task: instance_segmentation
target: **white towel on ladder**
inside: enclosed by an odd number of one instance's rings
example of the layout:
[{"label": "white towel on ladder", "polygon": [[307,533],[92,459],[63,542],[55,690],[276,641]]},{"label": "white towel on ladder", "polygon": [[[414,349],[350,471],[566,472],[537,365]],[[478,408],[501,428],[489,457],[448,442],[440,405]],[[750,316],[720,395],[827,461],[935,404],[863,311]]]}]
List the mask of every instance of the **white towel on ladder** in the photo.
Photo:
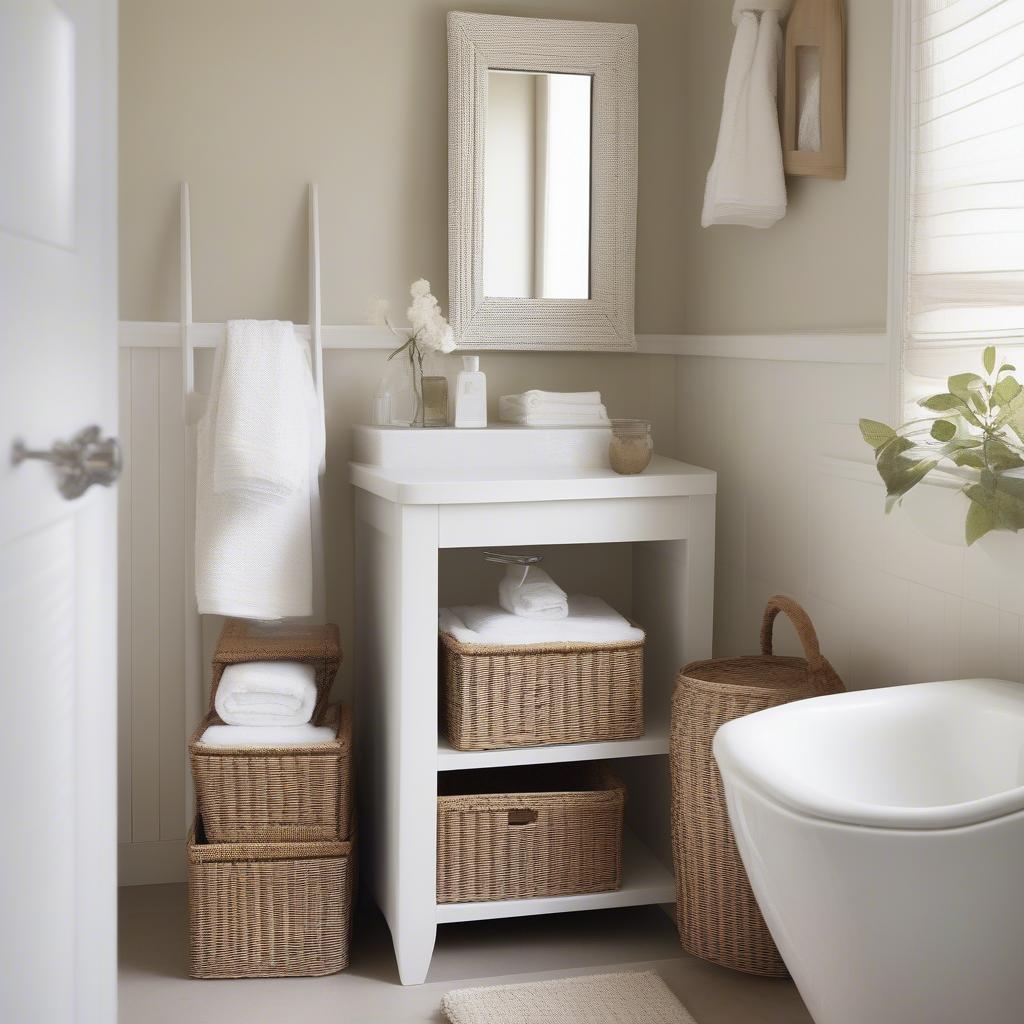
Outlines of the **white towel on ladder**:
[{"label": "white towel on ladder", "polygon": [[765,11],[759,16],[749,10],[737,15],[737,30],[727,73],[717,147],[707,178],[701,226],[726,224],[765,228],[771,226],[784,216],[787,202],[777,105],[778,65],[783,45],[777,11]]},{"label": "white towel on ladder", "polygon": [[[247,321],[241,329],[231,321],[215,355],[211,394],[197,431],[196,538],[195,575],[199,614],[218,614],[265,620],[310,616],[313,612],[312,521],[318,499],[318,467],[324,445],[323,428],[307,350],[290,323]],[[262,417],[288,418],[288,425],[262,423]]]}]

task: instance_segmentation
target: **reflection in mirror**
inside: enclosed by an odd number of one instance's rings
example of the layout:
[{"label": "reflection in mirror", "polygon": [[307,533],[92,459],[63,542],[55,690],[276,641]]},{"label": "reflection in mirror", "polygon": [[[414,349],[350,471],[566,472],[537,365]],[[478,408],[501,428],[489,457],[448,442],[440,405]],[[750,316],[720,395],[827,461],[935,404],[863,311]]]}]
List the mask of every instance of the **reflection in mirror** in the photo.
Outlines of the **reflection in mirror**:
[{"label": "reflection in mirror", "polygon": [[483,292],[485,296],[535,298],[590,298],[591,75],[489,70],[485,136]]}]

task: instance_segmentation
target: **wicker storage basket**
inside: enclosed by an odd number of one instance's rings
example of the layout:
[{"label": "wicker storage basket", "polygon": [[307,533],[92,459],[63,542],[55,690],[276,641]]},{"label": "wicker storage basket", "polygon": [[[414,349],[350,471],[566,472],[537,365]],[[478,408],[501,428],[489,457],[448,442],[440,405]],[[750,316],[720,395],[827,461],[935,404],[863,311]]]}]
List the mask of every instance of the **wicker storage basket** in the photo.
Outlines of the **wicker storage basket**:
[{"label": "wicker storage basket", "polygon": [[348,966],[355,867],[354,841],[322,843],[219,844],[207,843],[199,817],[188,838],[189,975],[196,978],[229,978],[318,976],[336,973]]},{"label": "wicker storage basket", "polygon": [[611,645],[569,643],[507,647],[462,644],[449,633],[440,634],[443,719],[449,744],[457,750],[478,750],[637,738],[643,734],[643,640]]},{"label": "wicker storage basket", "polygon": [[[844,690],[842,681],[820,653],[814,627],[803,609],[788,597],[774,596],[767,603],[761,633],[762,655],[697,662],[685,666],[678,676],[672,707],[670,758],[672,781],[672,834],[677,896],[677,921],[682,946],[692,954],[729,968],[765,976],[784,976],[788,973],[760,912],[739,855],[727,815],[722,782],[710,748],[714,734],[727,721],[783,703]],[[793,621],[807,658],[772,656],[772,625],[781,610]]]},{"label": "wicker storage basket", "polygon": [[625,788],[602,764],[543,765],[484,770],[470,773],[448,772],[439,774],[437,849],[437,902],[445,903],[533,898],[615,890],[621,886],[622,831]]},{"label": "wicker storage basket", "polygon": [[314,665],[318,697],[313,714],[312,722],[319,724],[326,711],[330,692],[341,661],[341,652],[338,626],[333,624],[322,625],[300,624],[262,624],[246,620],[226,619],[218,640],[212,662],[212,680],[209,709],[212,713],[218,684],[227,665],[258,661],[296,661]]},{"label": "wicker storage basket", "polygon": [[190,739],[189,752],[199,812],[203,820],[206,837],[211,842],[301,842],[345,840],[351,815],[352,769],[351,714],[345,705],[330,705],[322,723],[336,728],[337,738],[331,742],[299,747],[216,747],[199,742],[207,726],[221,723],[216,713],[210,713]]}]

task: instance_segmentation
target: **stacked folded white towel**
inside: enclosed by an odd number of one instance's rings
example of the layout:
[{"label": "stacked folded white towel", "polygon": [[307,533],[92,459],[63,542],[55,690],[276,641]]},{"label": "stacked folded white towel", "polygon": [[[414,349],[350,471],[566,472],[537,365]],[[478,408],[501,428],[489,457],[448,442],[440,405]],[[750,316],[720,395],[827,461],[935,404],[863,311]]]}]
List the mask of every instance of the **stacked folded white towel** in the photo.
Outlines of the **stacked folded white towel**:
[{"label": "stacked folded white towel", "polygon": [[610,422],[599,392],[578,392],[562,393],[531,390],[521,394],[501,396],[499,400],[499,419],[504,422],[528,426],[607,426]]},{"label": "stacked folded white towel", "polygon": [[568,616],[557,621],[523,617],[492,606],[472,606],[444,608],[439,611],[439,628],[461,643],[472,645],[520,646],[534,644],[567,642],[584,643],[618,643],[643,641],[645,634],[597,596],[571,595],[568,600]]},{"label": "stacked folded white towel", "polygon": [[201,743],[218,746],[289,746],[328,742],[336,736],[332,728],[311,725],[317,699],[315,668],[309,664],[284,661],[257,661],[229,665],[225,668],[218,684],[214,702],[215,709],[224,724],[208,726],[201,739]]},{"label": "stacked folded white towel", "polygon": [[326,726],[317,726],[308,723],[297,726],[251,726],[214,725],[207,727],[200,741],[206,745],[221,747],[245,747],[258,746],[281,747],[301,746],[328,743],[336,738],[335,730]]},{"label": "stacked folded white towel", "polygon": [[568,617],[568,599],[566,593],[555,583],[547,572],[535,565],[531,566],[511,564],[499,584],[499,604],[506,611],[514,615],[531,619],[560,620]]}]

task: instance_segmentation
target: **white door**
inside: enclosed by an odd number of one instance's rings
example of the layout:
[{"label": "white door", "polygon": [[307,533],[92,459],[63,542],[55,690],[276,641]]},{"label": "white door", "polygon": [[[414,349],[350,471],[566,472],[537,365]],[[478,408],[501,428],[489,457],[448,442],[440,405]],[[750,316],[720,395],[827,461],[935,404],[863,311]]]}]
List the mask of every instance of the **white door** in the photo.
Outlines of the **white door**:
[{"label": "white door", "polygon": [[68,467],[12,455],[20,438],[28,449],[48,450],[95,424],[105,439],[116,427],[116,2],[108,0],[0,0],[0,1021],[16,1024],[107,1023],[116,1018],[115,635],[116,613],[116,510],[112,487],[92,486],[74,498],[89,473],[104,477],[110,451],[92,444],[55,450]]}]

